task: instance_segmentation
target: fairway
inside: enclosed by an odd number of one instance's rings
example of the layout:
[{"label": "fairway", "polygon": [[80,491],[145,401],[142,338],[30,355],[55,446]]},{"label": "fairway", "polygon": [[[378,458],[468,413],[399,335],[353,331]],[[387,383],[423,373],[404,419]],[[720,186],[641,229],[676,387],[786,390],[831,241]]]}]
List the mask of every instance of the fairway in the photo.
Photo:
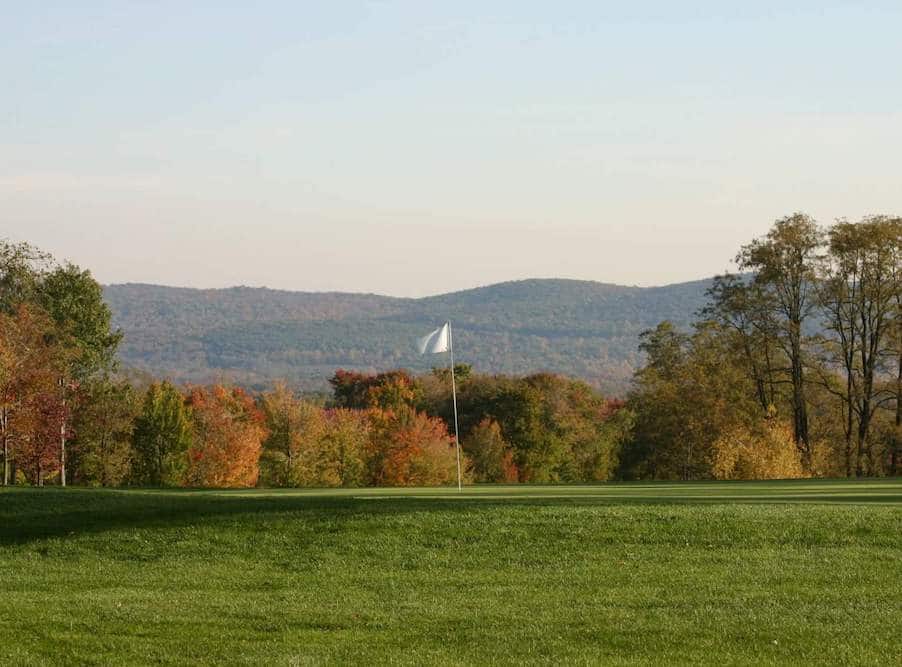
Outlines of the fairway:
[{"label": "fairway", "polygon": [[686,664],[894,664],[902,651],[902,479],[870,481],[828,481],[610,484],[579,486],[484,486],[455,489],[372,489],[207,491],[11,489],[0,491],[0,652],[1,664],[403,664]]}]

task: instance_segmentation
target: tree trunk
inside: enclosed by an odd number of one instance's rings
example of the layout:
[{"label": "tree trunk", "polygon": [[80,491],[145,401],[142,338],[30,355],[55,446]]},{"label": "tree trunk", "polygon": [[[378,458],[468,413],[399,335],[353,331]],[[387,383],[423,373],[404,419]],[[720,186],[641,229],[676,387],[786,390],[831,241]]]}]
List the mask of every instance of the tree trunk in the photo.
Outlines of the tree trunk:
[{"label": "tree trunk", "polygon": [[852,372],[847,366],[847,382],[846,397],[847,403],[846,408],[846,423],[844,427],[845,444],[846,477],[852,477],[854,473],[853,462],[853,446],[852,442],[853,424],[853,393]]},{"label": "tree trunk", "polygon": [[891,476],[896,476],[898,473],[898,464],[900,445],[900,434],[902,434],[902,352],[900,352],[898,363],[898,368],[896,386],[896,400],[895,423],[895,429],[892,441],[890,472]]},{"label": "tree trunk", "polygon": [[9,482],[9,444],[8,421],[8,410],[4,407],[0,412],[0,430],[2,430],[3,450],[3,469],[2,482],[3,486],[8,486]]},{"label": "tree trunk", "polygon": [[805,396],[801,344],[801,321],[796,321],[791,324],[790,338],[791,354],[792,393],[793,391],[792,403],[794,418],[794,434],[796,443],[802,455],[805,466],[809,467],[811,463],[807,408]]},{"label": "tree trunk", "polygon": [[862,407],[862,414],[860,415],[857,439],[856,464],[856,477],[863,477],[871,470],[866,470],[864,464],[866,455],[870,463],[870,455],[868,443],[869,417],[869,409],[866,400]]},{"label": "tree trunk", "polygon": [[64,418],[60,428],[60,485],[66,488],[66,423]]},{"label": "tree trunk", "polygon": [[160,436],[158,436],[156,441],[157,457],[157,469],[154,476],[156,477],[155,482],[155,486],[163,486],[163,447],[160,441]]}]

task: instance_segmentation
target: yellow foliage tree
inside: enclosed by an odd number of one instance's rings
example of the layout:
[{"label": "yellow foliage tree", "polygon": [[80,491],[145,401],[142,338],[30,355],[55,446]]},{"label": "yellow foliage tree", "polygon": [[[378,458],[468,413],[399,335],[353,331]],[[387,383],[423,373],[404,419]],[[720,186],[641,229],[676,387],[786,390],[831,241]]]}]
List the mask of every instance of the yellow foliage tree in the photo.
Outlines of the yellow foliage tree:
[{"label": "yellow foliage tree", "polygon": [[715,442],[712,448],[712,473],[716,479],[740,480],[745,479],[781,479],[806,477],[798,448],[795,443],[791,426],[769,417],[759,429],[753,429],[741,426],[730,429],[721,435]]}]

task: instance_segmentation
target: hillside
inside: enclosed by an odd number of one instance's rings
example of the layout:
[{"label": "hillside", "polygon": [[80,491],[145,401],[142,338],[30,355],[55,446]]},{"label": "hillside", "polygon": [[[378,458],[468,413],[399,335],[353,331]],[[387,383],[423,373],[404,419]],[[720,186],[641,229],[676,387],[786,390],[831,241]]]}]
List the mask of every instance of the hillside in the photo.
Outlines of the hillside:
[{"label": "hillside", "polygon": [[106,286],[105,295],[114,313],[114,323],[126,333],[120,353],[125,365],[178,380],[201,382],[223,377],[252,386],[261,386],[278,377],[306,389],[320,389],[337,367],[369,371],[400,367],[424,371],[440,360],[418,356],[412,342],[449,317],[454,323],[456,358],[486,373],[522,373],[547,370],[581,377],[611,393],[622,393],[638,361],[638,333],[667,318],[685,326],[701,306],[709,280],[651,288],[628,287],[587,281],[561,280],[524,280],[419,299],[405,299],[366,294],[288,292],[248,287],[208,290],[130,284]]}]

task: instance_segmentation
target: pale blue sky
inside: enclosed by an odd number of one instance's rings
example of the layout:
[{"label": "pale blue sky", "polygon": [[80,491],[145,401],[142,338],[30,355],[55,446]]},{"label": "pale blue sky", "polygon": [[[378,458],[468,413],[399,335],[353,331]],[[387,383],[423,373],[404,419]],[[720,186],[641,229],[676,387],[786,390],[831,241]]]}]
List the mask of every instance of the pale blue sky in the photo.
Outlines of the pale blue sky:
[{"label": "pale blue sky", "polygon": [[823,220],[902,210],[902,2],[467,2],[4,2],[0,4],[0,237],[27,240],[90,268],[104,282],[136,281],[208,287],[244,284],[303,290],[337,290],[422,295],[523,277],[567,277],[646,285],[700,278],[725,269],[740,244],[766,231],[772,219],[802,209]]}]

